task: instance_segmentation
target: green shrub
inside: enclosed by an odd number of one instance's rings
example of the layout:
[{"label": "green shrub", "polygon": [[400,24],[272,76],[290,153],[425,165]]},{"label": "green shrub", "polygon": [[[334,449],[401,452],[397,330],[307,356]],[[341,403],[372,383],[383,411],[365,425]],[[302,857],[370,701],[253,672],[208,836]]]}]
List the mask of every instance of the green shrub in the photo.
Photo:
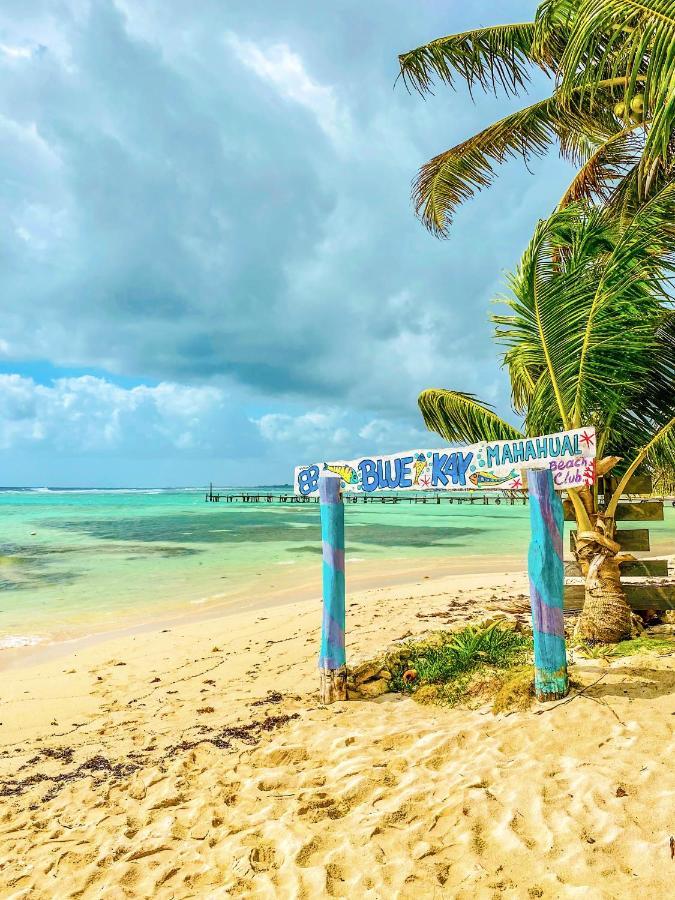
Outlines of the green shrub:
[{"label": "green shrub", "polygon": [[[405,646],[405,653],[400,654],[402,661],[392,668],[392,689],[413,693],[424,685],[439,685],[466,679],[461,677],[472,673],[481,667],[508,668],[524,662],[531,651],[531,639],[514,631],[501,627],[498,622],[486,627],[469,626],[459,632],[441,636],[437,643],[410,643]],[[403,676],[408,669],[417,674],[413,680],[406,681]]]}]

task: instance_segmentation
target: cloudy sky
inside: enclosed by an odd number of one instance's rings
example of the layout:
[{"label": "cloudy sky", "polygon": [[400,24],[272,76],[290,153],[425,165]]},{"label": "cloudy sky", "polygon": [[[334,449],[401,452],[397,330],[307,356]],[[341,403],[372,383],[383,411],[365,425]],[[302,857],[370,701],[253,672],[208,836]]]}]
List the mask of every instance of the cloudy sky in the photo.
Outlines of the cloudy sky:
[{"label": "cloudy sky", "polygon": [[[529,20],[537,4],[528,0],[334,0],[2,0],[0,15],[0,484],[109,486],[278,483],[290,481],[292,466],[322,457],[348,458],[363,452],[390,452],[441,441],[423,431],[415,399],[424,386],[451,387],[477,393],[509,415],[508,386],[490,338],[489,300],[503,288],[503,273],[517,262],[537,218],[551,210],[570,177],[555,154],[530,166],[506,165],[496,185],[460,210],[449,241],[432,238],[412,215],[409,190],[418,165],[513,108],[515,102],[440,89],[426,101],[397,84],[397,54],[440,35],[498,21]],[[543,97],[548,85],[536,78],[531,94]]]}]

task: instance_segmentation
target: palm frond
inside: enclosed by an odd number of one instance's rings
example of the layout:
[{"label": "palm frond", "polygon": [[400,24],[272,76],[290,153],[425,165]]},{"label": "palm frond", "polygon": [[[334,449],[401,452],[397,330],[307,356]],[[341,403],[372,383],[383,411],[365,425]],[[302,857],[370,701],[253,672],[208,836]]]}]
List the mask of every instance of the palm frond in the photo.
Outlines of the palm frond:
[{"label": "palm frond", "polygon": [[416,211],[430,231],[442,236],[446,235],[455,209],[477,191],[491,184],[495,176],[494,164],[522,156],[526,161],[533,156],[543,156],[553,142],[558,140],[564,153],[577,161],[585,152],[587,138],[590,134],[599,141],[604,141],[614,128],[608,132],[595,120],[586,117],[581,109],[569,110],[560,107],[554,96],[507,116],[455,147],[435,157],[423,166],[414,185],[413,196]]},{"label": "palm frond", "polygon": [[[580,422],[589,400],[604,396],[607,409],[611,409],[607,378],[607,363],[614,353],[620,355],[621,367],[630,364],[633,378],[639,385],[651,364],[650,355],[656,352],[660,325],[663,315],[662,299],[665,279],[672,273],[675,250],[675,236],[672,223],[675,216],[675,184],[671,184],[649,200],[624,227],[607,259],[584,312],[585,321],[578,350],[574,412],[575,421]],[[614,393],[616,406],[620,407],[626,396],[625,389]],[[628,328],[624,334],[621,329],[622,318]]]},{"label": "palm frond", "polygon": [[508,348],[503,358],[515,387],[521,383],[524,370],[530,377],[526,388],[513,393],[526,405],[526,432],[550,432],[557,421],[569,428],[593,423],[607,452],[630,459],[635,449],[644,445],[672,412],[675,391],[675,317],[669,311],[668,282],[675,264],[675,184],[655,196],[629,222],[618,221],[612,212],[573,202],[539,225],[511,282],[510,314],[494,316],[497,339]]},{"label": "palm frond", "polygon": [[641,448],[637,455],[622,477],[607,507],[607,515],[611,517],[615,515],[619,500],[626,487],[631,476],[646,460],[653,466],[665,468],[671,472],[675,466],[675,415],[659,429],[652,437],[648,444]]},{"label": "palm frond", "polygon": [[552,69],[557,68],[566,46],[574,19],[578,11],[578,0],[544,0],[537,9],[535,17],[535,33],[533,42],[532,53],[542,66],[547,66]]},{"label": "palm frond", "polygon": [[627,109],[638,92],[643,107],[642,116],[649,125],[639,171],[640,196],[645,196],[659,166],[666,164],[672,153],[671,143],[675,124],[675,4],[670,0],[581,0],[569,39],[560,63],[560,99],[567,102],[577,101],[580,89],[592,102],[600,83],[611,79],[624,84],[624,99]]},{"label": "palm frond", "polygon": [[430,93],[434,78],[452,87],[455,75],[464,79],[470,90],[476,84],[486,91],[497,92],[500,87],[508,94],[517,94],[529,79],[528,70],[531,59],[531,48],[534,32],[534,23],[519,23],[478,29],[440,38],[415,49],[399,55],[400,72],[407,87],[422,93]]},{"label": "palm frond", "polygon": [[610,138],[599,146],[579,170],[560,201],[559,209],[581,199],[594,200],[607,203],[613,195],[617,182],[621,182],[639,162],[643,142],[633,133],[637,125],[627,128]]},{"label": "palm frond", "polygon": [[436,432],[450,442],[477,443],[483,441],[508,440],[523,437],[522,433],[501,418],[486,404],[479,401],[472,394],[440,389],[427,389],[420,394],[418,402],[426,427],[430,430]]},{"label": "palm frond", "polygon": [[[504,364],[508,369],[511,386],[513,410],[520,415],[525,415],[542,373],[541,365],[537,352],[533,353],[531,347],[525,344],[518,344],[504,354]],[[492,321],[499,322],[501,317],[494,315]]]}]

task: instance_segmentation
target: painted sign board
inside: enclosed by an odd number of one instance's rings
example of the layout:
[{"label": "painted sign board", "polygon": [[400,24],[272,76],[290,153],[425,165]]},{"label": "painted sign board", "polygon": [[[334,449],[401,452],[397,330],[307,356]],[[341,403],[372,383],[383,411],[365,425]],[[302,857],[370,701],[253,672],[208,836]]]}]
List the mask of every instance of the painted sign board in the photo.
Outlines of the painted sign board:
[{"label": "painted sign board", "polygon": [[448,490],[523,489],[522,469],[551,469],[556,490],[593,484],[595,475],[595,429],[590,427],[550,435],[506,441],[484,442],[459,448],[453,447],[436,450],[417,450],[386,456],[364,457],[351,461],[322,462],[294,468],[294,492],[303,496],[318,494],[320,474],[329,471],[340,476],[342,491],[371,493],[380,490]]}]

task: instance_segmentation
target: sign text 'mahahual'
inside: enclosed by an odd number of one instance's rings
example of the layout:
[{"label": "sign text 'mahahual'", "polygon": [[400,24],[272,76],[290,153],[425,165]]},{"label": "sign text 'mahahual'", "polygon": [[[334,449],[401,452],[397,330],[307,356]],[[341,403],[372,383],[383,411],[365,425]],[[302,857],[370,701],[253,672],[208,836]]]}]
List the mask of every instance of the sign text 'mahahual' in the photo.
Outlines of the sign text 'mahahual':
[{"label": "sign text 'mahahual'", "polygon": [[594,480],[596,444],[594,428],[590,427],[551,435],[505,441],[485,442],[460,448],[446,448],[438,450],[417,450],[386,456],[364,457],[356,460],[318,463],[296,467],[294,475],[294,492],[303,496],[318,493],[319,477],[324,470],[340,476],[343,491],[369,493],[380,490],[428,490],[523,489],[521,470],[531,468],[548,468],[552,470],[555,487],[560,490],[592,484]]}]

